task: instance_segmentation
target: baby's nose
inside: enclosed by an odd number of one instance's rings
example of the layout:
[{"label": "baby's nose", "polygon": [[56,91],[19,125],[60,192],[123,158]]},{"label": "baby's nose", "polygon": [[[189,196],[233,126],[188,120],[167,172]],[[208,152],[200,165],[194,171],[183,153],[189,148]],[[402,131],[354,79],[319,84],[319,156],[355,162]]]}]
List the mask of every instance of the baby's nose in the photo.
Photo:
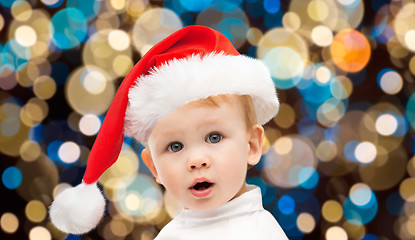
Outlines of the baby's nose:
[{"label": "baby's nose", "polygon": [[203,167],[207,167],[209,165],[205,162],[200,163],[202,164],[195,164],[190,166],[191,169],[194,169]]},{"label": "baby's nose", "polygon": [[187,166],[189,171],[202,168],[209,168],[211,164],[211,163],[208,157],[199,155],[197,155],[189,158]]}]

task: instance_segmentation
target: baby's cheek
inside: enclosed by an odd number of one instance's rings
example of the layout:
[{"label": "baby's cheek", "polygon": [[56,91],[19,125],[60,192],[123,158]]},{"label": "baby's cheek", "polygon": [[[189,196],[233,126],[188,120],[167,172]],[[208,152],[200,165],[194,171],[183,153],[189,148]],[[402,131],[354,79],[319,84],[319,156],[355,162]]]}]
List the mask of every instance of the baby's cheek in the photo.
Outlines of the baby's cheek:
[{"label": "baby's cheek", "polygon": [[170,179],[165,179],[163,183],[162,181],[162,184],[168,193],[174,198],[179,201],[181,201],[182,200],[183,190],[184,187],[177,182],[174,178],[168,178]]},{"label": "baby's cheek", "polygon": [[247,170],[247,160],[242,157],[244,156],[236,156],[234,155],[232,159],[232,161],[227,161],[223,167],[221,168],[222,170],[227,169],[233,169],[233,171],[226,171],[226,175],[228,175],[230,179],[234,179],[237,181],[239,181],[245,179]]},{"label": "baby's cheek", "polygon": [[159,172],[159,176],[162,184],[168,190],[177,188],[179,186],[179,182],[178,179],[180,179],[178,173],[171,169],[165,170],[167,169],[164,169]]}]

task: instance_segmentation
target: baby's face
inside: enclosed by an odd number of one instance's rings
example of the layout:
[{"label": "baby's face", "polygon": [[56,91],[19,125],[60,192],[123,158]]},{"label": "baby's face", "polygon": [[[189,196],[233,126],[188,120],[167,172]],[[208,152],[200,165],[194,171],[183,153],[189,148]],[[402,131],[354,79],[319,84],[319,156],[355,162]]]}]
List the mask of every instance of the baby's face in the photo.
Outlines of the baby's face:
[{"label": "baby's face", "polygon": [[149,139],[148,143],[154,168],[153,173],[158,181],[186,208],[197,210],[208,210],[216,208],[245,192],[245,178],[248,164],[255,165],[259,159],[260,155],[253,156],[251,146],[252,135],[251,131],[247,131],[242,110],[236,105],[230,103],[220,102],[219,107],[206,104],[195,104],[191,103],[179,108],[162,118],[155,126]]}]

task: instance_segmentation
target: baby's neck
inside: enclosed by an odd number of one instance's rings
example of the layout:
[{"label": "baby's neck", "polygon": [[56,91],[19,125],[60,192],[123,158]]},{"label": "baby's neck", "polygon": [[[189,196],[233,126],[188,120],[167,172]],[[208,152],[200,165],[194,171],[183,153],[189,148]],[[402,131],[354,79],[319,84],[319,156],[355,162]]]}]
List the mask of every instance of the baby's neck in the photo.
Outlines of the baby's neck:
[{"label": "baby's neck", "polygon": [[230,200],[230,201],[238,197],[246,192],[247,192],[246,183],[244,182],[241,187],[240,189],[235,196],[231,199]]}]

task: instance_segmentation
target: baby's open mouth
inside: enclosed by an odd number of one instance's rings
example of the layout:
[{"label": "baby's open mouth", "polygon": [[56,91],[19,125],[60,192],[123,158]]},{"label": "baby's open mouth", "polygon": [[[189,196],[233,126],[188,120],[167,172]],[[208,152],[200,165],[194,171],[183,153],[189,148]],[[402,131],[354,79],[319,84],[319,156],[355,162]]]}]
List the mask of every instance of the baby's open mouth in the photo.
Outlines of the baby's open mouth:
[{"label": "baby's open mouth", "polygon": [[199,199],[209,197],[213,190],[213,188],[215,184],[211,182],[210,182],[206,179],[202,178],[198,178],[193,184],[193,186],[190,186],[189,189],[192,195]]},{"label": "baby's open mouth", "polygon": [[214,184],[206,181],[203,182],[200,182],[195,184],[192,188],[199,191],[204,190],[212,186]]}]

